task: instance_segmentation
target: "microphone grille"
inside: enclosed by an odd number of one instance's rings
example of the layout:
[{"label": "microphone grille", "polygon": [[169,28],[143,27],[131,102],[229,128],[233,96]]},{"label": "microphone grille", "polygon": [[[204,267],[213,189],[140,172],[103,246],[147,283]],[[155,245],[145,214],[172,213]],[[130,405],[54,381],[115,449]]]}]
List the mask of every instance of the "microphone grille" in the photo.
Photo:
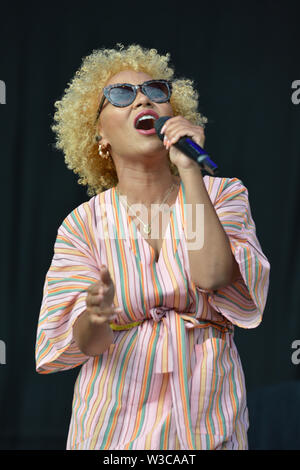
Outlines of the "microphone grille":
[{"label": "microphone grille", "polygon": [[164,137],[164,135],[160,132],[163,126],[168,119],[170,119],[170,116],[164,116],[157,119],[154,124],[154,127],[159,138],[163,141]]}]

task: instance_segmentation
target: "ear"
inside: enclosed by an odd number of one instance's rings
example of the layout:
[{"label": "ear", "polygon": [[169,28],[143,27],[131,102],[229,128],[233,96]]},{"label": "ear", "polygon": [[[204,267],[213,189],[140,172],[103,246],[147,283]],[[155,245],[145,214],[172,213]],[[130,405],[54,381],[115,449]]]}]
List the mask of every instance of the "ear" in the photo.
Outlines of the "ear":
[{"label": "ear", "polygon": [[102,146],[103,144],[103,147],[109,150],[110,149],[110,145],[107,139],[104,138],[101,134],[97,133],[95,136],[95,139],[98,145],[101,143]]},{"label": "ear", "polygon": [[99,121],[98,124],[96,128],[96,133],[95,137],[96,141],[99,145],[100,141],[101,143],[104,147],[105,148],[110,149],[110,144],[108,140],[105,136],[105,134],[101,126]]}]

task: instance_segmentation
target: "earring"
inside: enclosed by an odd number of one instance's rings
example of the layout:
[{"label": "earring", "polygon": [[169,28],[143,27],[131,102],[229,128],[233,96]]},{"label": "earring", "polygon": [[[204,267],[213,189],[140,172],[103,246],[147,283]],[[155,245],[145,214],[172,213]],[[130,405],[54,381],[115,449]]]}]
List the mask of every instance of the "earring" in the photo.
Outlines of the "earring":
[{"label": "earring", "polygon": [[108,160],[110,158],[110,154],[108,150],[107,149],[107,148],[102,147],[100,143],[99,145],[98,149],[99,153],[99,156],[100,154],[101,158]]}]

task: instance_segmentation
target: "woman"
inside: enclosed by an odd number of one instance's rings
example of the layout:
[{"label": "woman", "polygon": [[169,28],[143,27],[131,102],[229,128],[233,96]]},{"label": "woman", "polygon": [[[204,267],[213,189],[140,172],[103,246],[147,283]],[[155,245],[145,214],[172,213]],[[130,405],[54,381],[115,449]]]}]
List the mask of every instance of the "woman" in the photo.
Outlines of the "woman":
[{"label": "woman", "polygon": [[[233,338],[234,326],[253,328],[260,324],[267,297],[270,267],[257,239],[249,205],[247,189],[238,178],[203,177],[198,165],[172,146],[181,136],[189,136],[200,145],[204,145],[204,126],[206,119],[197,112],[197,95],[190,80],[175,80],[168,64],[169,57],[134,45],[123,49],[93,51],[85,60],[57,106],[54,129],[57,134],[57,147],[64,150],[67,166],[80,176],[79,183],[88,185],[91,198],[69,214],[60,226],[54,248],[54,256],[45,281],[36,348],[37,372],[48,373],[82,366],[75,385],[72,415],[67,445],[69,449],[247,449],[248,416],[243,370]],[[163,129],[164,142],[158,138],[153,128],[155,119],[162,116],[170,116]]]}]

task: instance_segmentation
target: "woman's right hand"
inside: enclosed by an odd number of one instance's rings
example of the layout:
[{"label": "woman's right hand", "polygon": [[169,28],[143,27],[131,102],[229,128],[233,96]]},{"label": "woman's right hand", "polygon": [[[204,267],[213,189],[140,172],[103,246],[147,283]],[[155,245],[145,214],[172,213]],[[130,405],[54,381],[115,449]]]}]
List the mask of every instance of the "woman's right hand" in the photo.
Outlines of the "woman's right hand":
[{"label": "woman's right hand", "polygon": [[76,320],[73,326],[73,334],[75,342],[80,350],[87,356],[98,356],[107,350],[114,341],[114,333],[109,324],[114,321],[117,315],[122,309],[113,307],[113,300],[115,291],[113,283],[108,270],[105,265],[100,267],[100,281],[93,283],[87,290],[86,305],[86,309]]},{"label": "woman's right hand", "polygon": [[113,306],[113,301],[115,290],[109,271],[105,265],[102,265],[100,269],[100,281],[93,283],[87,290],[88,294],[86,300],[86,313],[91,324],[100,325],[105,323],[109,323],[115,320],[117,316],[122,310]]}]

